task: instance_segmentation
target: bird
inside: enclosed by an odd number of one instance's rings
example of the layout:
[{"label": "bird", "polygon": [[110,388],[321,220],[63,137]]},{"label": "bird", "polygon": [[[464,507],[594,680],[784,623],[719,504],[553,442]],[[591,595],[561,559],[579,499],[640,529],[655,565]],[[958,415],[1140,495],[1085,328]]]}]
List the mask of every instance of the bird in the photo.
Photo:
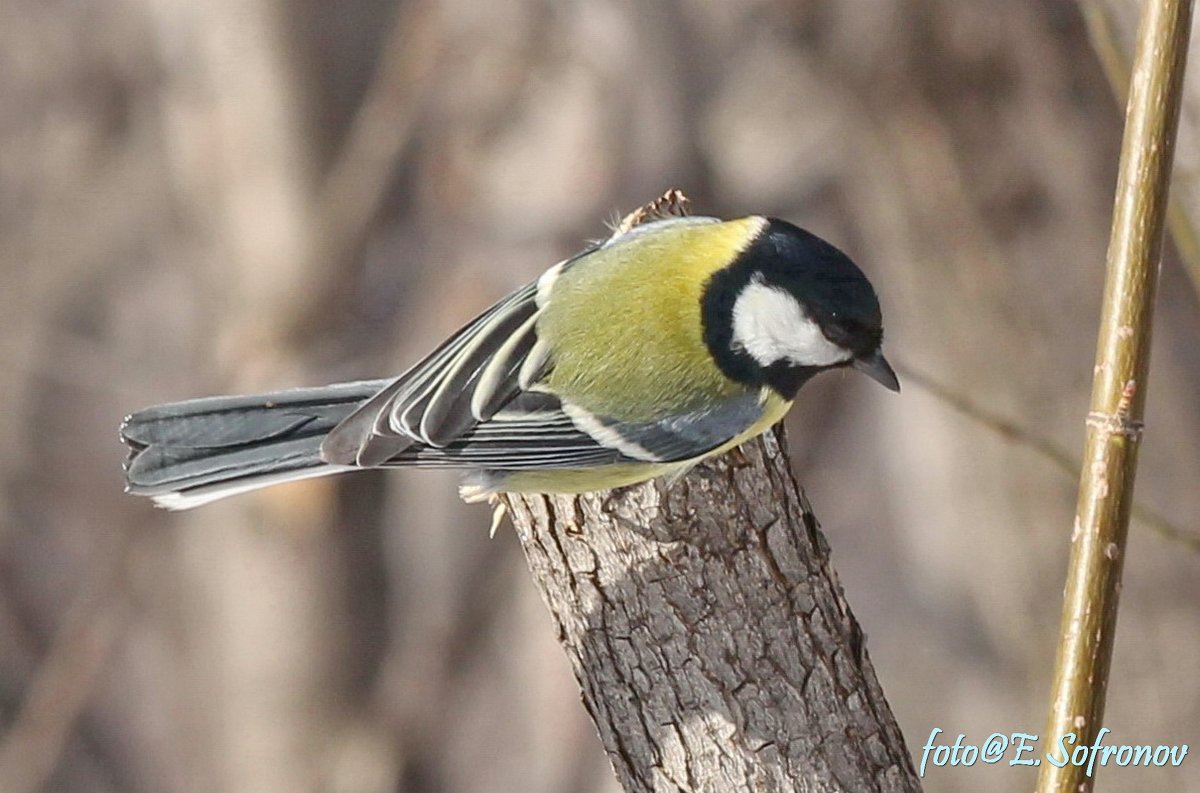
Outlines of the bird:
[{"label": "bird", "polygon": [[125,466],[126,490],[172,510],[184,509],[277,483],[351,471],[403,466],[459,469],[464,474],[460,494],[470,502],[504,493],[579,493],[614,489],[662,476],[677,478],[701,461],[734,448],[782,420],[805,383],[821,372],[854,368],[895,392],[900,382],[882,352],[883,331],[880,301],[864,272],[837,247],[788,221],[757,215],[725,220],[690,213],[686,196],[672,190],[624,218],[609,236],[556,265],[485,310],[398,377],[248,395],[209,397],[149,407],[125,417],[119,432],[129,451]]}]

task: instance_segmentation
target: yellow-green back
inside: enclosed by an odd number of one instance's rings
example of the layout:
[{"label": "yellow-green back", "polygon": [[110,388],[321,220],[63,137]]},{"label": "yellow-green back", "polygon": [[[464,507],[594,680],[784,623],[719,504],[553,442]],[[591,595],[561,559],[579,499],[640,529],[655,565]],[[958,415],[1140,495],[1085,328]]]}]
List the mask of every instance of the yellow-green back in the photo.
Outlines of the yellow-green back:
[{"label": "yellow-green back", "polygon": [[702,335],[701,302],[703,287],[714,272],[729,264],[762,228],[763,218],[752,217],[717,223],[666,222],[659,227],[648,227],[594,252],[567,268],[553,284],[551,297],[538,321],[538,336],[552,347],[553,367],[546,382],[555,393],[598,415],[630,421],[658,419],[685,407],[699,407],[744,389],[721,375],[706,348]]}]

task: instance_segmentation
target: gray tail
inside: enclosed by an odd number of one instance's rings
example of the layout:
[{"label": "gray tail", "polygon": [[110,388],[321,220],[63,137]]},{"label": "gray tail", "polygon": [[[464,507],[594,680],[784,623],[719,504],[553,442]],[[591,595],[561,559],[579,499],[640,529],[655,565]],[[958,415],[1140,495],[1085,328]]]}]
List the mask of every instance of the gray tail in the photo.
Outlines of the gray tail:
[{"label": "gray tail", "polygon": [[125,465],[126,492],[152,497],[158,505],[173,509],[188,509],[214,500],[272,484],[335,473],[351,467],[330,465],[321,460],[320,445],[326,434],[364,402],[388,384],[387,380],[348,383],[249,396],[213,397],[151,407],[128,416],[121,426],[121,437],[131,451]]}]

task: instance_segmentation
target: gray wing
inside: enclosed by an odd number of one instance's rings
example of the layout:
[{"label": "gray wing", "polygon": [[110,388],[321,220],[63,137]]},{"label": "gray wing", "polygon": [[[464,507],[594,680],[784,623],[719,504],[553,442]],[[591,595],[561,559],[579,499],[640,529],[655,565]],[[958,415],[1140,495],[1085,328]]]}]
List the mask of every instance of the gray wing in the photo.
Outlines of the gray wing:
[{"label": "gray wing", "polygon": [[[545,405],[553,399],[556,408],[528,412],[506,408],[441,448],[414,444],[385,461],[383,465],[410,465],[428,467],[471,468],[506,471],[589,467],[621,462],[673,462],[695,458],[721,445],[749,428],[763,414],[759,394],[747,392],[712,409],[695,411],[652,422],[623,422],[599,417],[548,396],[538,401]],[[530,391],[529,396],[545,397]],[[525,394],[513,402],[524,401]]]},{"label": "gray wing", "polygon": [[[546,371],[548,358],[546,346],[538,343],[535,324],[539,311],[539,286],[544,295],[560,271],[580,256],[549,269],[540,279],[512,293],[457,332],[427,357],[377,393],[331,431],[322,444],[321,453],[326,462],[368,467],[380,465],[412,446],[443,447],[462,437],[471,429],[492,419],[503,407],[511,403]],[[514,410],[543,414],[557,405],[545,405],[536,400],[525,400],[527,407]]]},{"label": "gray wing", "polygon": [[[412,465],[515,470],[586,467],[621,461],[665,462],[692,458],[721,445],[750,426],[761,414],[760,394],[751,391],[719,406],[649,422],[626,422],[595,415],[535,388],[554,364],[547,346],[538,339],[536,324],[543,304],[559,274],[602,246],[593,247],[551,268],[541,278],[506,297],[460,330],[422,361],[378,392],[336,427],[323,442],[320,453],[326,462],[367,467],[382,465]],[[707,218],[687,218],[659,222],[713,222]]]}]

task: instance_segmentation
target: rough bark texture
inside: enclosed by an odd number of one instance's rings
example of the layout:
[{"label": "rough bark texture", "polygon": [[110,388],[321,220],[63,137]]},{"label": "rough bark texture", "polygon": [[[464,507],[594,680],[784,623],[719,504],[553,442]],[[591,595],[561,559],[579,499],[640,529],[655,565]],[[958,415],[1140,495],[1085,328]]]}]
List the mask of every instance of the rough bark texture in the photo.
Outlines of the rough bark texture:
[{"label": "rough bark texture", "polygon": [[790,472],[781,437],[770,433],[737,452],[701,466],[671,488],[656,482],[612,493],[577,497],[512,496],[507,500],[533,575],[557,625],[559,638],[570,658],[586,704],[620,780],[628,791],[911,791],[920,789],[905,744],[868,658],[862,632],[845,599],[816,520]]}]

